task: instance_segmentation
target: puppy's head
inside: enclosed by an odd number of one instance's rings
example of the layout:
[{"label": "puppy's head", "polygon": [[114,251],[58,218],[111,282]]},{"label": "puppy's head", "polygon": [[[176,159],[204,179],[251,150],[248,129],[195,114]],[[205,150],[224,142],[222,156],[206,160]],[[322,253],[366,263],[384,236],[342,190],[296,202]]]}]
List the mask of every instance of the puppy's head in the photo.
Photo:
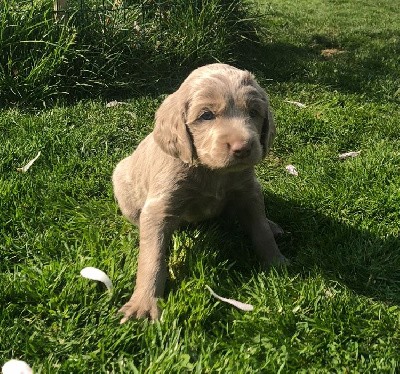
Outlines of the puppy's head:
[{"label": "puppy's head", "polygon": [[166,98],[156,113],[156,123],[154,131],[154,139],[165,152],[190,164],[200,164],[211,169],[238,170],[248,168],[260,162],[270,148],[275,132],[275,128],[266,93],[258,84],[251,73],[223,64],[210,64],[194,70],[182,84],[178,90]]}]

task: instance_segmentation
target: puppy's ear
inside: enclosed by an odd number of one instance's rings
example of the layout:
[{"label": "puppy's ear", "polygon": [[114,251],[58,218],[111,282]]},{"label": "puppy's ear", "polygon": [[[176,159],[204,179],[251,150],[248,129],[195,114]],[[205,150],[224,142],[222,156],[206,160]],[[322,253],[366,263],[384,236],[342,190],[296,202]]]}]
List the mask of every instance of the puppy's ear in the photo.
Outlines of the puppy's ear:
[{"label": "puppy's ear", "polygon": [[251,83],[256,89],[259,93],[262,99],[263,103],[265,107],[265,116],[262,127],[260,137],[260,142],[262,147],[263,153],[263,157],[265,157],[271,147],[276,134],[276,129],[274,120],[270,105],[269,99],[267,94],[263,88],[258,84],[253,75],[249,75],[251,76]]},{"label": "puppy's ear", "polygon": [[191,138],[186,126],[186,105],[180,96],[179,90],[166,98],[157,111],[155,117],[155,127],[153,133],[155,140],[162,150],[173,157],[180,158],[183,162],[192,164],[193,160],[193,146]]},{"label": "puppy's ear", "polygon": [[267,102],[267,114],[265,119],[264,120],[261,133],[260,140],[263,150],[263,157],[265,157],[271,147],[276,134],[276,129],[273,117],[273,115],[270,109],[269,102]]}]

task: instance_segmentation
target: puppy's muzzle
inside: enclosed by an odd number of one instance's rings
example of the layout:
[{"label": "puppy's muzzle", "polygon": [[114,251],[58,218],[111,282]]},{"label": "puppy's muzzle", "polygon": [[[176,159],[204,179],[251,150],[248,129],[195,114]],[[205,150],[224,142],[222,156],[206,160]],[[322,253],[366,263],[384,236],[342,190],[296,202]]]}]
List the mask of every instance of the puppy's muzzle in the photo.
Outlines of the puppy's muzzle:
[{"label": "puppy's muzzle", "polygon": [[252,149],[252,142],[250,141],[233,141],[232,143],[228,143],[228,147],[230,151],[232,157],[236,159],[244,159],[250,156]]}]

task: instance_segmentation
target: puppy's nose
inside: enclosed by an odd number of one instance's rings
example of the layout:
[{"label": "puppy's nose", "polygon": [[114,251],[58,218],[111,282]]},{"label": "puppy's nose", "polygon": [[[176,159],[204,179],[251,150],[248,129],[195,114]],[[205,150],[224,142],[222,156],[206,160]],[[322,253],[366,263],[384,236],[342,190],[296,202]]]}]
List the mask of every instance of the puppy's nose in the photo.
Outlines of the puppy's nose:
[{"label": "puppy's nose", "polygon": [[249,156],[251,152],[251,144],[250,142],[240,141],[236,141],[230,144],[230,150],[232,154],[235,158],[241,159],[245,158]]}]

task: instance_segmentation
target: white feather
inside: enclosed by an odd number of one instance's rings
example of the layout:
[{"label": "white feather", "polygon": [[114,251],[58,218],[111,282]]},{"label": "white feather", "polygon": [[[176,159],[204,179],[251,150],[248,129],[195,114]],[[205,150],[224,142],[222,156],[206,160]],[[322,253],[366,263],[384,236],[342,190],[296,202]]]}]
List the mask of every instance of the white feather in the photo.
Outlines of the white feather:
[{"label": "white feather", "polygon": [[99,269],[94,267],[86,267],[82,269],[80,273],[82,277],[104,283],[108,290],[112,290],[113,286],[111,279],[108,277],[106,273]]},{"label": "white feather", "polygon": [[300,108],[306,108],[307,106],[307,105],[297,101],[285,100],[286,103],[292,104]]},{"label": "white feather", "polygon": [[356,152],[352,151],[354,152],[348,152],[340,154],[339,154],[338,158],[341,160],[343,160],[349,158],[353,158],[359,156],[360,152],[361,151],[354,151]]},{"label": "white feather", "polygon": [[24,173],[28,171],[35,161],[40,157],[41,153],[40,150],[37,155],[24,166],[16,169],[18,170],[16,171],[22,172]]},{"label": "white feather", "polygon": [[3,365],[2,369],[2,373],[5,374],[32,374],[33,372],[29,365],[26,362],[14,359],[8,361]]},{"label": "white feather", "polygon": [[295,166],[293,165],[287,165],[285,168],[289,174],[296,176],[298,176],[298,172]]},{"label": "white feather", "polygon": [[222,297],[218,295],[207,285],[205,287],[209,290],[212,295],[213,296],[218,299],[222,301],[230,304],[244,311],[251,311],[254,309],[253,305],[244,303],[241,302],[236,300]]}]

